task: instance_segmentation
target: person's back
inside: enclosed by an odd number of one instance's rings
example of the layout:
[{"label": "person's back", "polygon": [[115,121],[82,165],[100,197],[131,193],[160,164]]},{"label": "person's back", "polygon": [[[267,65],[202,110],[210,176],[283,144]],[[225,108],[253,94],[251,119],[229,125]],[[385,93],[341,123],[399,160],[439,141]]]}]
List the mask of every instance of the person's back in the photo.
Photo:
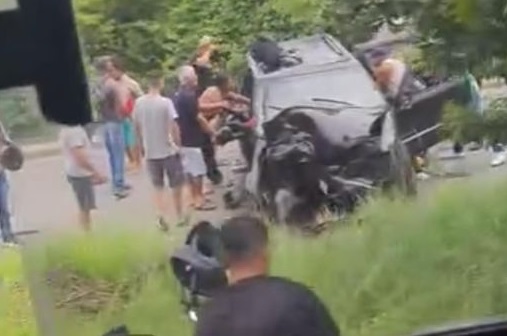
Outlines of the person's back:
[{"label": "person's back", "polygon": [[269,276],[268,228],[260,219],[249,216],[232,217],[224,223],[220,230],[220,237],[224,264],[227,268],[229,286],[219,292],[213,294],[212,298],[202,309],[199,314],[195,336],[339,336],[339,330],[325,306],[313,292],[304,286],[286,279]]},{"label": "person's back", "polygon": [[137,99],[135,106],[134,117],[136,121],[141,129],[144,150],[147,159],[158,159],[165,158],[174,154],[176,149],[173,140],[170,135],[170,127],[171,123],[175,122],[176,115],[172,101],[168,98],[158,95],[146,94]]},{"label": "person's back", "polygon": [[335,336],[339,335],[337,328],[324,307],[316,296],[309,289],[302,285],[282,278],[260,276],[241,281],[230,286],[220,293],[205,307],[204,312],[200,317],[200,327],[196,332],[196,336],[233,336],[237,335],[248,336]]}]

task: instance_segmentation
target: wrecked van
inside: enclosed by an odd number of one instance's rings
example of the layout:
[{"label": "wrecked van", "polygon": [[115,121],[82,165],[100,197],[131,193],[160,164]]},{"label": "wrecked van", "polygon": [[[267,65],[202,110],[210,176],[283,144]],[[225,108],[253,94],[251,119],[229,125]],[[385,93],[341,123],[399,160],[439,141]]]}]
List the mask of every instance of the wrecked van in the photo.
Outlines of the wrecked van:
[{"label": "wrecked van", "polygon": [[256,121],[254,128],[242,128],[237,113],[228,118],[224,128],[229,130],[227,140],[239,139],[243,153],[248,163],[248,172],[245,177],[244,190],[240,193],[226,195],[226,203],[231,204],[245,197],[278,222],[295,223],[311,223],[323,209],[338,214],[350,213],[373,190],[399,189],[406,194],[415,194],[416,185],[411,156],[435,144],[440,114],[445,101],[457,95],[459,83],[446,83],[436,88],[429,88],[405,101],[404,105],[394,109],[375,87],[371,75],[360,61],[331,36],[322,34],[281,42],[277,46],[297,61],[268,72],[250,52],[247,56],[249,71],[244,81],[242,93],[252,99],[251,115]]}]

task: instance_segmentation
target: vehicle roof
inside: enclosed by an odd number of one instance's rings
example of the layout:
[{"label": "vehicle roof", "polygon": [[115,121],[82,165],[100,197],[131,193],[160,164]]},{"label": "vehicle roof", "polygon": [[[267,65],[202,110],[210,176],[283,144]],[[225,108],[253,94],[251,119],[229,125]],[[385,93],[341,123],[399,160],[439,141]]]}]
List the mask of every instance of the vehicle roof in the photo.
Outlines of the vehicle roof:
[{"label": "vehicle roof", "polygon": [[357,63],[355,59],[352,55],[344,46],[331,36],[326,34],[317,34],[315,35],[278,42],[278,45],[285,50],[295,50],[297,56],[302,58],[301,64],[289,67],[285,67],[269,73],[264,73],[255,60],[248,53],[247,60],[250,68],[255,79],[284,77],[315,71],[321,69],[341,67],[347,64],[354,65]]},{"label": "vehicle roof", "polygon": [[[284,48],[296,48],[303,59],[303,64],[265,74],[258,68],[253,59],[249,58],[255,82],[254,87],[254,110],[262,113],[261,117],[265,122],[277,115],[281,109],[302,104],[317,105],[310,98],[319,98],[343,101],[357,106],[364,107],[363,112],[372,113],[372,108],[384,109],[386,103],[383,97],[374,87],[373,81],[359,61],[337,41],[328,35],[315,35],[278,43]],[[361,113],[360,109],[355,113]]]}]

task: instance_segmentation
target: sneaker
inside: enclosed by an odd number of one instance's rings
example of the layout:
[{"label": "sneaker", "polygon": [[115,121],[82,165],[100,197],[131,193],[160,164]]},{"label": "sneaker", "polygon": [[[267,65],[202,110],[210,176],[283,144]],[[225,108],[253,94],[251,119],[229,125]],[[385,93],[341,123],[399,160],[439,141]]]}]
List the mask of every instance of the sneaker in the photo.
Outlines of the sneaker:
[{"label": "sneaker", "polygon": [[503,152],[499,153],[496,153],[491,162],[491,166],[493,167],[497,167],[505,164],[507,160],[507,153]]},{"label": "sneaker", "polygon": [[160,217],[158,220],[157,224],[159,229],[164,232],[168,232],[169,230],[169,226],[168,224],[164,218]]},{"label": "sneaker", "polygon": [[118,191],[114,193],[114,197],[115,196],[117,200],[121,200],[127,198],[129,195],[128,191],[124,190],[120,191]]}]

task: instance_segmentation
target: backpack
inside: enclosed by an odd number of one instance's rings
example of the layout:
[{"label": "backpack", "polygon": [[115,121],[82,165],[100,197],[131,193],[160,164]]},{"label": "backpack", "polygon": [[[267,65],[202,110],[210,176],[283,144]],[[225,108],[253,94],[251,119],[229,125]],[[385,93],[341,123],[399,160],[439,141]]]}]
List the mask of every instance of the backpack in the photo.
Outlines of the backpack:
[{"label": "backpack", "polygon": [[475,77],[471,73],[467,72],[465,76],[465,85],[466,85],[469,98],[468,101],[468,108],[472,111],[481,115],[483,114],[484,110],[480,88]]},{"label": "backpack", "polygon": [[176,250],[170,257],[170,262],[173,273],[180,285],[182,290],[182,294],[181,303],[185,306],[187,313],[199,307],[201,298],[210,298],[217,291],[227,286],[227,279],[225,269],[221,263],[221,250],[219,234],[219,229],[215,228],[212,224],[206,221],[202,221],[194,226],[187,236],[184,246]]}]

